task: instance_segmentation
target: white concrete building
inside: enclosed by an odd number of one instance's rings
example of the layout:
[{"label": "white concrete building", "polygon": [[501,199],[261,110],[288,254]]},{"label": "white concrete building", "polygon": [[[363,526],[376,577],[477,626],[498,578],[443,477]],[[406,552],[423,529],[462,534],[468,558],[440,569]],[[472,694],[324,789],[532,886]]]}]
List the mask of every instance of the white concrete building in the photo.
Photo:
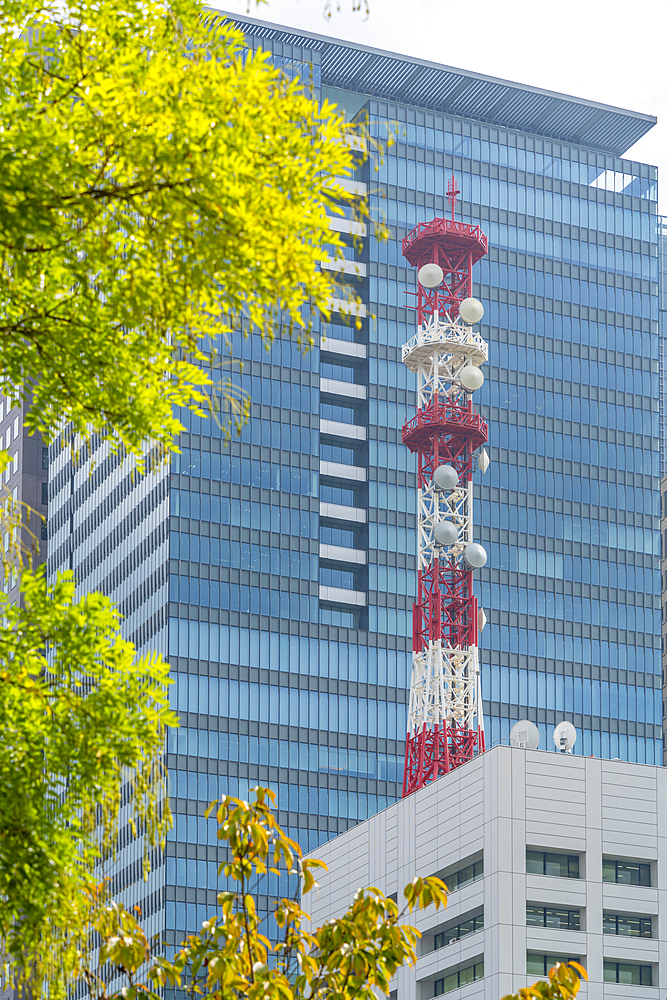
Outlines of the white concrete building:
[{"label": "white concrete building", "polygon": [[667,771],[658,767],[499,746],[334,839],[314,852],[330,869],[303,903],[316,925],[344,911],[357,887],[373,885],[401,899],[403,886],[416,875],[440,875],[451,893],[446,911],[426,910],[413,917],[422,934],[416,966],[398,971],[393,1000],[425,1000],[445,994],[449,1000],[495,1000],[541,978],[557,957],[579,959],[591,977],[579,995],[591,1000],[664,1000],[667,984]]}]

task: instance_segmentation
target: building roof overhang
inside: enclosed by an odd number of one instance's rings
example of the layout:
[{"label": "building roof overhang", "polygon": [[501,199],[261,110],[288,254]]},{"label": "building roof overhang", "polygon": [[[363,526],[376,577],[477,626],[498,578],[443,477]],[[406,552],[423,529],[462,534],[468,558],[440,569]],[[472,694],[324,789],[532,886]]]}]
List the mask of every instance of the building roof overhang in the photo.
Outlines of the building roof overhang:
[{"label": "building roof overhang", "polygon": [[303,32],[244,16],[232,15],[210,8],[214,12],[227,17],[246,33],[268,39],[301,45],[319,52],[323,85],[360,92],[380,99],[397,101],[494,125],[541,135],[556,140],[594,148],[620,157],[657,123],[656,117],[473,72],[307,32]]}]

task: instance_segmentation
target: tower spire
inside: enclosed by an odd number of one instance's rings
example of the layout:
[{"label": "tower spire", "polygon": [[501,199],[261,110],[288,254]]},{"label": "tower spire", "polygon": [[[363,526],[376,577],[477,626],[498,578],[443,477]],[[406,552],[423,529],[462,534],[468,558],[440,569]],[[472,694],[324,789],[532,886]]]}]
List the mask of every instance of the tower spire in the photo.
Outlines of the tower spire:
[{"label": "tower spire", "polygon": [[448,184],[447,197],[449,199],[451,207],[451,218],[453,222],[455,219],[455,211],[457,198],[460,193],[456,185],[455,175],[453,174]]}]

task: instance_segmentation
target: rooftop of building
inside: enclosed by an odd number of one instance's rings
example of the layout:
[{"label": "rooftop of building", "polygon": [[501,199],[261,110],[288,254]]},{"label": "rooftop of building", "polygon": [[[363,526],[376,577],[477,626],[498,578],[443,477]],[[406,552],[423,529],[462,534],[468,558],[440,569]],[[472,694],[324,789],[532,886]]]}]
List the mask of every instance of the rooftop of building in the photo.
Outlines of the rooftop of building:
[{"label": "rooftop of building", "polygon": [[[418,910],[408,918],[422,933],[416,964],[399,969],[391,988],[401,997],[426,1000],[443,995],[493,1000],[544,975],[551,964],[550,955],[576,956],[588,971],[589,982],[581,997],[656,1000],[665,997],[664,922],[660,910],[667,859],[667,770],[659,766],[498,745],[312,851],[328,868],[317,873],[318,887],[304,900],[314,928],[345,912],[359,887],[375,886],[402,905],[403,887],[418,876],[438,875],[448,885],[447,911]],[[631,937],[609,927],[608,920],[623,913],[645,919],[651,934]],[[554,913],[559,908],[576,914],[576,925],[556,924]],[[450,978],[459,970],[476,971],[464,984]],[[529,908],[544,920],[529,920]]]},{"label": "rooftop of building", "polygon": [[366,829],[375,828],[377,824],[407,823],[411,829],[420,817],[421,849],[428,850],[436,816],[440,816],[440,806],[445,805],[454,818],[454,827],[450,830],[447,851],[455,846],[453,838],[461,834],[459,805],[482,792],[485,781],[494,787],[492,798],[486,798],[484,819],[468,828],[479,831],[483,822],[501,815],[526,818],[525,806],[512,798],[512,783],[518,779],[534,783],[532,808],[543,813],[539,818],[544,822],[544,844],[553,846],[564,833],[583,844],[588,811],[595,815],[600,808],[600,798],[626,796],[629,808],[623,825],[636,824],[628,841],[643,858],[643,836],[656,836],[660,823],[658,814],[643,812],[643,800],[660,802],[659,810],[666,810],[667,768],[656,765],[535,749],[525,749],[498,743],[484,753],[357,824],[312,852],[316,857],[343,848]]},{"label": "rooftop of building", "polygon": [[657,117],[436,63],[237,15],[227,15],[247,34],[268,40],[300,45],[319,53],[323,85],[360,92],[379,99],[413,104],[425,109],[471,119],[491,125],[528,132],[560,141],[593,148],[620,157],[656,124]]}]

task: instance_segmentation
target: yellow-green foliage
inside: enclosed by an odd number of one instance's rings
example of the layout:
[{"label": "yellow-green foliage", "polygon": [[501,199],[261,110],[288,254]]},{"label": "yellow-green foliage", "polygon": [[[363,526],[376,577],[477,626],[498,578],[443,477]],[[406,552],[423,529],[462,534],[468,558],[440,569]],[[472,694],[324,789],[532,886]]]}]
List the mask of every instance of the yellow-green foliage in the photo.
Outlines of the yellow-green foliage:
[{"label": "yellow-green foliage", "polygon": [[170,450],[180,425],[172,413],[174,403],[207,410],[215,382],[197,364],[202,336],[223,337],[238,328],[272,339],[277,318],[308,340],[309,309],[327,310],[334,279],[319,267],[324,244],[340,244],[325,218],[351,199],[335,178],[351,176],[355,165],[343,121],[331,106],[318,107],[300,87],[272,68],[267,54],[250,55],[239,32],[206,16],[199,0],[0,0],[0,375],[33,394],[28,424],[49,436],[63,419],[85,434],[93,429],[139,454],[145,437]]},{"label": "yellow-green foliage", "polygon": [[[334,279],[319,267],[325,244],[339,244],[326,219],[351,198],[335,178],[350,177],[355,167],[346,127],[331,106],[319,108],[301,88],[272,68],[266,55],[250,56],[239,33],[207,16],[199,0],[0,0],[0,377],[4,391],[29,400],[28,428],[75,443],[95,433],[141,458],[172,450],[180,425],[173,412],[177,405],[208,412],[212,394],[231,392],[202,366],[202,337],[217,338],[221,354],[232,330],[272,339],[277,322],[308,344],[310,309],[326,312]],[[104,848],[113,843],[121,782],[134,774],[129,816],[158,841],[169,815],[161,810],[163,728],[173,720],[166,707],[167,666],[157,657],[136,661],[133,647],[119,639],[117,614],[100,594],[76,602],[71,579],[47,589],[42,575],[23,575],[24,609],[5,607],[0,625],[0,787],[4,804],[0,825],[0,949],[29,976],[35,994],[45,974],[55,996],[72,968],[72,948],[97,897],[87,882],[98,836]],[[0,512],[11,550],[3,555],[10,575],[19,571],[21,538],[8,496]],[[0,450],[0,470],[9,457]]]},{"label": "yellow-green foliage", "polygon": [[531,986],[520,989],[517,994],[507,995],[501,1000],[574,1000],[578,993],[581,983],[581,978],[588,979],[586,971],[576,960],[565,963],[560,962],[550,969],[548,981],[539,981]]},{"label": "yellow-green foliage", "polygon": [[0,814],[0,946],[4,954],[33,976],[33,991],[37,991],[41,974],[48,975],[56,994],[59,974],[72,966],[70,932],[86,920],[91,865],[97,855],[107,853],[116,837],[122,778],[135,787],[123,820],[145,832],[147,844],[159,842],[170,822],[161,763],[166,726],[177,722],[167,703],[168,665],[155,655],[136,659],[134,646],[118,637],[118,614],[106,597],[95,593],[77,602],[73,580],[66,575],[47,588],[42,571],[25,572],[21,584],[24,607],[4,602],[0,607],[5,622],[0,629],[0,778],[3,805]]},{"label": "yellow-green foliage", "polygon": [[[316,871],[327,867],[320,861],[303,858],[300,849],[277,824],[271,808],[276,798],[268,789],[256,788],[253,802],[226,797],[210,806],[207,815],[217,817],[219,842],[227,847],[229,860],[218,869],[229,887],[218,894],[218,909],[203,923],[201,932],[189,937],[172,960],[154,956],[138,919],[116,904],[100,904],[93,916],[90,933],[103,944],[96,967],[92,969],[83,950],[78,974],[86,983],[91,997],[100,1000],[123,996],[124,1000],[159,1000],[160,987],[177,988],[186,995],[213,1000],[314,1000],[377,1000],[378,993],[389,994],[391,978],[401,966],[416,963],[418,930],[402,920],[411,911],[429,906],[447,906],[447,888],[437,877],[417,878],[404,888],[402,909],[377,888],[359,889],[346,912],[317,928],[310,928],[308,916],[296,899],[278,899],[269,904],[269,919],[261,932],[253,891],[258,879],[269,871],[297,877],[302,899],[316,886]],[[574,1000],[586,971],[576,962],[572,962],[551,968],[548,982],[539,982],[502,1000]]]},{"label": "yellow-green foliage", "polygon": [[[429,905],[446,906],[446,886],[437,878],[416,879],[405,888],[403,909],[376,887],[358,891],[346,913],[317,929],[305,930],[309,918],[295,899],[282,898],[273,902],[268,931],[274,943],[262,932],[252,891],[257,879],[269,871],[296,876],[303,897],[316,886],[315,873],[326,866],[320,861],[303,858],[299,846],[277,825],[272,810],[273,792],[258,787],[252,802],[226,797],[210,806],[207,815],[216,815],[219,840],[228,847],[229,861],[219,867],[230,887],[218,894],[218,910],[204,923],[201,932],[188,938],[172,961],[160,956],[150,961],[148,943],[137,919],[116,904],[100,905],[90,929],[105,942],[95,970],[88,966],[84,949],[79,973],[87,982],[91,995],[99,1000],[120,995],[129,1000],[143,996],[158,1000],[157,988],[169,985],[212,1000],[237,1000],[242,996],[255,1000],[292,1000],[299,997],[354,1000],[376,1000],[376,989],[388,994],[390,977],[405,963],[415,963],[419,930],[401,920],[406,913]],[[117,972],[121,966],[125,975],[119,980]]]}]

